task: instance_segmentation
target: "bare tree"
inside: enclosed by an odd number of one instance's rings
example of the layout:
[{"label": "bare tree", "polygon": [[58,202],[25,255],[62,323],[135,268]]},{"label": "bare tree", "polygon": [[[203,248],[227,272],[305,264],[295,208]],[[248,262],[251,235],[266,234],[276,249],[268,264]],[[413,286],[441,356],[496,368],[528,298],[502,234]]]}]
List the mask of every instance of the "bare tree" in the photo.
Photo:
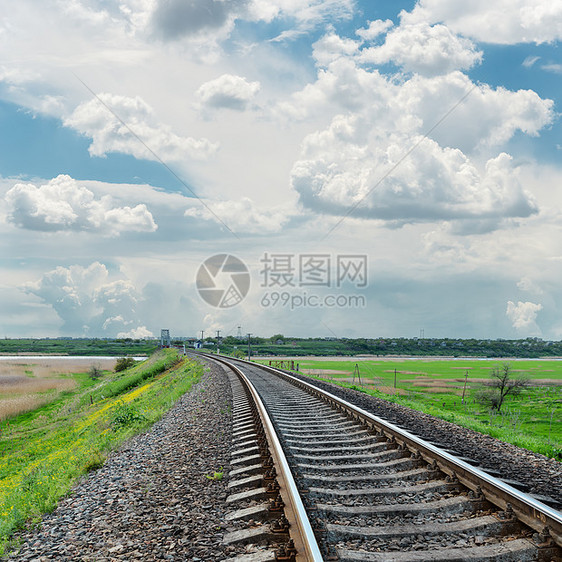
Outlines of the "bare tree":
[{"label": "bare tree", "polygon": [[94,364],[90,366],[88,373],[90,378],[94,380],[96,380],[100,378],[103,374],[103,372],[99,364],[96,365]]},{"label": "bare tree", "polygon": [[488,404],[494,410],[499,413],[507,395],[516,396],[528,385],[529,381],[528,377],[521,375],[515,377],[509,363],[505,363],[500,367],[498,366],[492,369],[490,376],[490,381],[485,383],[487,388],[480,393],[478,398],[480,402]]}]

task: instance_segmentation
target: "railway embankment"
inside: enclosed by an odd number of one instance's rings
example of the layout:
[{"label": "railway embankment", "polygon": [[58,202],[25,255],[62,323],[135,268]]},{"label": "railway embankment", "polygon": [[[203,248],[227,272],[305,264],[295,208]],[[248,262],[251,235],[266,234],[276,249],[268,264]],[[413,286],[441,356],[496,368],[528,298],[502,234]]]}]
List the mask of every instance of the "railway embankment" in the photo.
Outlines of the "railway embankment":
[{"label": "railway embankment", "polygon": [[130,439],[124,446],[112,454],[101,468],[88,474],[58,505],[56,509],[33,528],[19,534],[20,547],[9,555],[8,561],[45,561],[174,560],[223,560],[221,544],[227,493],[225,473],[229,460],[231,422],[230,417],[230,384],[220,368],[211,366],[189,393],[185,394],[165,416],[148,431]]}]

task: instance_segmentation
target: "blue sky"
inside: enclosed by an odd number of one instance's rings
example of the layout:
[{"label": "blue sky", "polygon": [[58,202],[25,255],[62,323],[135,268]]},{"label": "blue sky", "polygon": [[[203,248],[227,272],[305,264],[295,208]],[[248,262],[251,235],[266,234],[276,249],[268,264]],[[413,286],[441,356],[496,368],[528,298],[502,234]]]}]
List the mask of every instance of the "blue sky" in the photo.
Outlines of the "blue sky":
[{"label": "blue sky", "polygon": [[149,161],[136,159],[132,156],[115,153],[110,154],[103,158],[92,158],[88,153],[89,140],[73,131],[61,126],[60,119],[34,114],[11,102],[0,102],[0,130],[10,133],[0,135],[1,173],[2,177],[21,177],[26,179],[55,177],[60,174],[68,174],[77,179],[90,179],[118,183],[148,183],[155,186],[164,186],[170,189],[179,188],[178,183],[161,164]]},{"label": "blue sky", "polygon": [[[0,84],[0,226],[2,233],[1,329],[6,336],[146,336],[167,328],[177,334],[245,329],[254,333],[352,337],[417,336],[423,328],[426,337],[525,337],[562,338],[560,311],[562,168],[560,32],[562,7],[543,0],[496,0],[485,5],[444,0],[390,1],[343,0],[198,0],[188,5],[178,1],[49,0],[39,6],[31,0],[9,1],[2,5]],[[211,306],[199,297],[196,281],[200,264],[208,257],[220,253],[237,255],[248,267],[252,281],[249,292],[233,307]],[[368,284],[335,286],[338,264],[352,255],[367,264]],[[260,278],[264,255],[273,255],[295,282],[264,286]],[[329,273],[330,283],[303,286],[296,277],[306,256],[317,256],[316,280]],[[273,297],[295,304],[314,296],[323,306],[265,306]],[[220,270],[215,281],[220,291],[236,285],[230,272]],[[341,296],[339,306],[327,305],[334,296]]]}]

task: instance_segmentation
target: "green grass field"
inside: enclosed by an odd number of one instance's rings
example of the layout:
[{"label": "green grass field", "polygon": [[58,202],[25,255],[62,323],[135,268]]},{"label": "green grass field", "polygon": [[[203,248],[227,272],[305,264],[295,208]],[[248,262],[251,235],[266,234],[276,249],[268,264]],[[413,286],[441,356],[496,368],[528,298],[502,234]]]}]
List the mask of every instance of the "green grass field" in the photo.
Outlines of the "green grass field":
[{"label": "green grass field", "polygon": [[157,421],[202,375],[202,366],[180,357],[176,351],[170,349],[158,352],[145,361],[119,373],[106,372],[100,379],[92,380],[85,374],[76,374],[77,390],[65,392],[56,400],[40,408],[9,418],[0,424],[0,557],[10,545],[10,538],[15,531],[38,521],[42,514],[53,509],[58,499],[67,493],[78,477],[102,465],[108,454],[126,439]]},{"label": "green grass field", "polygon": [[[445,359],[441,360],[417,358],[410,360],[389,358],[373,360],[299,360],[301,372],[346,386],[353,386],[368,393],[436,416],[442,419],[468,427],[522,447],[562,460],[562,361],[548,360],[477,360]],[[526,375],[530,380],[530,385],[517,397],[507,398],[498,416],[476,400],[476,396],[484,381],[489,379],[492,367],[500,366],[508,361],[514,374]],[[461,401],[466,380],[465,400]],[[355,364],[359,371],[354,378]]]}]

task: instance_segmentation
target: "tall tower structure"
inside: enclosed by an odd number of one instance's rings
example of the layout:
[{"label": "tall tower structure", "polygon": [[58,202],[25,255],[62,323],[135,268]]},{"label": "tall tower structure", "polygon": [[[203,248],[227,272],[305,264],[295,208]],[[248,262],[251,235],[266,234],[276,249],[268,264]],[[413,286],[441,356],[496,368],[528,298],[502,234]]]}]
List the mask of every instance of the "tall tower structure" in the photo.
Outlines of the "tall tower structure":
[{"label": "tall tower structure", "polygon": [[161,340],[160,345],[162,348],[166,347],[166,348],[170,347],[171,342],[170,338],[170,334],[168,329],[162,329],[161,332]]}]

